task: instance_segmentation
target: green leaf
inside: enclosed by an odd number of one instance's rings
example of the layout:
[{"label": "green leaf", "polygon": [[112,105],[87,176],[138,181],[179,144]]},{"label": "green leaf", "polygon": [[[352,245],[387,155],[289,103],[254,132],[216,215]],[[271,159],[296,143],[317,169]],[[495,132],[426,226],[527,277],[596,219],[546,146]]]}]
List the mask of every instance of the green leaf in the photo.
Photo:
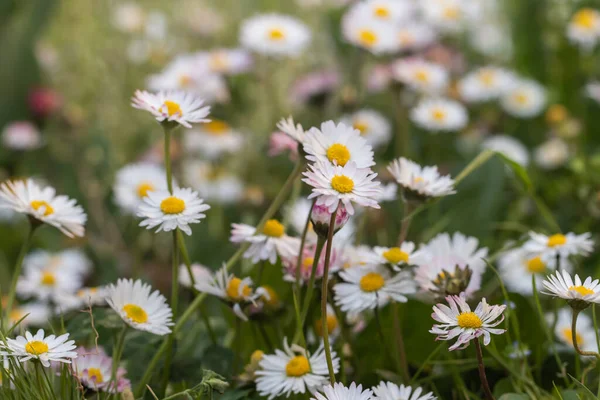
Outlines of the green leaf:
[{"label": "green leaf", "polygon": [[497,400],[530,400],[528,396],[524,394],[512,393],[507,393],[503,395]]}]

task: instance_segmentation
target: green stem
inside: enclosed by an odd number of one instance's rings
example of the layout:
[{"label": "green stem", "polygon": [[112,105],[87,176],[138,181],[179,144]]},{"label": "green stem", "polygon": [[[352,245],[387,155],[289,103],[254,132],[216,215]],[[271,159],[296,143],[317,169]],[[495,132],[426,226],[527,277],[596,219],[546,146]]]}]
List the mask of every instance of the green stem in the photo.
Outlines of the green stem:
[{"label": "green stem", "polygon": [[332,246],[336,217],[338,209],[337,209],[332,213],[329,224],[325,260],[322,282],[321,305],[322,332],[329,375],[331,385],[335,384],[335,373],[334,371],[329,340],[329,336],[327,320],[327,308],[328,286],[328,282],[329,268]]},{"label": "green stem", "polygon": [[7,317],[11,313],[16,293],[16,288],[19,276],[20,276],[22,268],[23,260],[29,249],[36,229],[40,225],[34,222],[30,221],[27,234],[23,243],[17,259],[15,265],[12,278],[10,289],[8,296],[7,304],[5,310]]},{"label": "green stem", "polygon": [[47,384],[49,392],[50,392],[52,399],[57,399],[54,390],[52,383],[49,378],[48,375],[41,365],[40,363],[39,365],[41,370]]},{"label": "green stem", "polygon": [[166,177],[167,185],[168,189],[171,194],[173,193],[172,174],[171,157],[170,144],[171,146],[171,134],[174,129],[167,124],[163,124],[165,138],[164,136],[164,161],[166,173]]},{"label": "green stem", "polygon": [[[300,282],[302,259],[303,261],[303,252],[305,245],[308,232],[311,220],[311,215],[316,199],[312,204],[309,212],[307,216],[304,228],[302,233],[299,251],[296,264],[295,279],[295,284],[293,293],[294,295],[295,304],[296,308],[299,304],[301,295],[301,287]],[[296,322],[297,326],[302,326],[303,322],[300,317],[301,314],[296,310]]]},{"label": "green stem", "polygon": [[572,324],[571,329],[573,345],[577,353],[583,356],[591,356],[595,357],[600,360],[600,354],[596,352],[590,351],[582,351],[579,347],[577,340],[577,335],[576,331],[577,327],[577,319],[579,314],[581,310],[573,308],[572,320]]},{"label": "green stem", "polygon": [[117,378],[117,374],[120,361],[122,357],[125,342],[125,338],[128,327],[127,325],[124,325],[121,331],[118,336],[115,346],[113,350],[112,360],[111,381],[116,389],[118,385]]},{"label": "green stem", "polygon": [[478,368],[481,382],[483,390],[487,400],[495,400],[495,399],[490,389],[487,379],[485,371],[485,367],[483,362],[483,358],[481,346],[479,338],[475,338],[474,343],[475,341],[475,346],[476,354],[478,362]]},{"label": "green stem", "polygon": [[398,372],[402,377],[405,384],[409,383],[411,378],[410,377],[409,368],[407,360],[404,340],[399,315],[399,305],[396,301],[392,303],[393,324],[395,332],[397,347],[397,355],[398,353],[397,362]]}]

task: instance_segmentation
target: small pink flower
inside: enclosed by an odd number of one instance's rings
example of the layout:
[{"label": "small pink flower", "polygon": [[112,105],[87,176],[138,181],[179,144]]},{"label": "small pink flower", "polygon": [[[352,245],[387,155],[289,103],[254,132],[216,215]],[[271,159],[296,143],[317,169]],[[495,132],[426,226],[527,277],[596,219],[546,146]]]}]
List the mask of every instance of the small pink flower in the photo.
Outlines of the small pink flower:
[{"label": "small pink flower", "polygon": [[55,112],[59,108],[60,108],[63,102],[62,98],[59,93],[52,89],[48,88],[35,88],[30,92],[28,100],[30,109],[36,116],[45,117]]},{"label": "small pink flower", "polygon": [[296,161],[298,157],[298,142],[289,136],[284,133],[280,132],[275,132],[270,135],[268,155],[272,157],[279,155],[289,150],[289,157],[291,161]]},{"label": "small pink flower", "polygon": [[[316,244],[306,244],[302,254],[300,266],[300,278],[301,282],[309,282],[315,255],[316,248]],[[283,260],[285,275],[284,279],[287,281],[295,281],[296,271],[297,257],[290,257]],[[340,256],[339,251],[332,247],[332,251],[330,259],[330,272],[333,272],[339,269]],[[324,270],[325,254],[325,246],[319,258],[319,261],[316,269],[315,278],[318,279],[322,278]]]}]

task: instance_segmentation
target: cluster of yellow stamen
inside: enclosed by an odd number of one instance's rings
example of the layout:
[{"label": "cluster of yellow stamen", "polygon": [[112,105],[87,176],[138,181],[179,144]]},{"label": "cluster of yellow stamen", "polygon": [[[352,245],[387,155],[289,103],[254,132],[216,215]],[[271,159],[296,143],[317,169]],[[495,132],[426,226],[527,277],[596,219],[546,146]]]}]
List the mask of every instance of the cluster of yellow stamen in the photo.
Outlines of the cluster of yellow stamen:
[{"label": "cluster of yellow stamen", "polygon": [[361,133],[361,135],[365,134],[368,130],[369,127],[367,123],[363,121],[358,120],[353,122],[353,128],[357,130]]},{"label": "cluster of yellow stamen", "polygon": [[429,75],[427,71],[422,69],[421,69],[414,71],[414,79],[422,83],[428,83],[429,81]]},{"label": "cluster of yellow stamen", "polygon": [[459,327],[467,329],[476,329],[482,327],[482,322],[479,316],[473,312],[463,312],[457,316],[457,322]]},{"label": "cluster of yellow stamen", "polygon": [[240,285],[242,285],[242,280],[234,276],[229,282],[226,289],[226,292],[229,298],[234,301],[239,301],[244,297],[249,297],[252,293],[252,289],[248,286],[244,284],[244,285],[240,293]]},{"label": "cluster of yellow stamen", "polygon": [[275,219],[269,219],[265,224],[263,228],[263,232],[266,236],[278,238],[283,236],[285,233],[285,227],[280,222]]},{"label": "cluster of yellow stamen", "polygon": [[310,364],[308,360],[305,356],[299,356],[301,355],[293,357],[286,366],[286,375],[289,377],[300,377],[305,375],[310,372]]},{"label": "cluster of yellow stamen", "polygon": [[335,175],[331,181],[331,185],[333,189],[340,193],[344,194],[353,192],[354,186],[354,181],[350,178],[344,175]]},{"label": "cluster of yellow stamen", "polygon": [[104,377],[100,369],[96,368],[88,368],[87,371],[88,378],[99,384],[104,382]]},{"label": "cluster of yellow stamen", "polygon": [[40,283],[45,286],[54,286],[56,282],[56,278],[54,274],[52,272],[48,271],[44,271],[41,278]]},{"label": "cluster of yellow stamen", "polygon": [[327,149],[326,155],[330,162],[334,162],[341,166],[345,166],[350,159],[351,155],[349,149],[343,144],[336,143],[332,145]]},{"label": "cluster of yellow stamen", "polygon": [[269,30],[268,35],[269,39],[273,41],[280,41],[284,39],[285,39],[285,32],[281,29],[277,28],[273,28]]},{"label": "cluster of yellow stamen", "polygon": [[375,17],[381,18],[384,19],[388,19],[390,16],[390,11],[387,7],[379,6],[374,9],[374,13]]},{"label": "cluster of yellow stamen", "polygon": [[401,262],[408,263],[409,261],[409,256],[408,254],[397,247],[393,247],[383,252],[383,256],[389,263],[396,264]]},{"label": "cluster of yellow stamen", "polygon": [[37,356],[48,352],[49,348],[47,344],[41,341],[29,341],[25,346],[25,351],[30,354]]},{"label": "cluster of yellow stamen", "polygon": [[541,273],[545,271],[546,271],[546,265],[542,260],[540,256],[539,256],[532,258],[527,261],[526,266],[527,270],[532,273]]},{"label": "cluster of yellow stamen", "polygon": [[594,10],[590,8],[584,8],[575,13],[572,20],[575,25],[586,30],[591,30],[595,28],[600,23],[599,14]]},{"label": "cluster of yellow stamen", "polygon": [[219,136],[223,135],[230,130],[230,126],[225,121],[212,119],[210,122],[206,123],[202,126],[203,130],[214,136]]},{"label": "cluster of yellow stamen", "polygon": [[155,188],[153,184],[149,182],[141,182],[137,187],[137,193],[139,198],[143,198],[148,196],[148,192],[155,190]]},{"label": "cluster of yellow stamen", "polygon": [[445,120],[447,114],[445,110],[438,108],[434,108],[431,112],[431,114],[432,118],[436,121],[441,122]]},{"label": "cluster of yellow stamen", "polygon": [[172,196],[166,198],[161,202],[160,207],[163,213],[168,214],[179,214],[185,210],[185,203],[182,199]]},{"label": "cluster of yellow stamen", "polygon": [[358,36],[358,40],[360,44],[368,48],[373,47],[378,41],[378,37],[376,33],[374,31],[366,29],[364,29],[359,32]]},{"label": "cluster of yellow stamen", "polygon": [[[328,313],[326,319],[328,333],[331,334],[338,326],[338,321],[337,317],[333,314]],[[315,330],[318,336],[322,337],[323,336],[322,327],[322,320],[320,317],[315,323]]]},{"label": "cluster of yellow stamen", "polygon": [[561,234],[554,234],[548,238],[547,245],[549,247],[555,247],[560,246],[566,244],[567,240],[566,236],[565,236]]},{"label": "cluster of yellow stamen", "polygon": [[571,286],[569,287],[569,291],[574,291],[578,293],[582,296],[585,296],[590,295],[595,293],[594,291],[590,289],[585,287],[585,286],[580,285],[578,286]]},{"label": "cluster of yellow stamen", "polygon": [[144,323],[148,321],[148,316],[145,310],[139,306],[134,304],[127,304],[122,308],[128,318],[132,321],[136,323]]},{"label": "cluster of yellow stamen", "polygon": [[183,114],[180,105],[176,102],[168,100],[166,100],[161,107],[161,111],[163,107],[166,107],[168,116],[171,117],[177,114],[180,116]]},{"label": "cluster of yellow stamen", "polygon": [[385,278],[380,274],[375,272],[371,272],[364,275],[360,280],[359,285],[362,291],[367,292],[375,292],[379,290],[383,287],[385,283]]},{"label": "cluster of yellow stamen", "polygon": [[42,200],[42,201],[35,200],[30,202],[30,204],[33,209],[37,211],[42,207],[44,207],[44,216],[48,216],[54,213],[54,210],[52,206],[47,202]]}]

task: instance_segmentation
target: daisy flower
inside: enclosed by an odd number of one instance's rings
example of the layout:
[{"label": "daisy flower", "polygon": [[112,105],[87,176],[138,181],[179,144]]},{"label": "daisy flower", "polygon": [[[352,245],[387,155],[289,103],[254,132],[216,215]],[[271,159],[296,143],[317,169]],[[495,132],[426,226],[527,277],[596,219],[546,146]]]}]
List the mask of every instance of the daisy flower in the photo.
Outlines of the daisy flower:
[{"label": "daisy flower", "polygon": [[519,118],[531,118],[540,114],[546,105],[546,95],[544,87],[532,80],[525,80],[521,79],[516,82],[507,93],[501,97],[501,105],[506,112],[512,116]]},{"label": "daisy flower", "polygon": [[194,283],[199,282],[203,282],[212,279],[212,271],[204,265],[196,263],[193,263],[190,267],[192,277],[190,277],[188,269],[186,265],[182,264],[179,268],[179,284],[184,287],[191,288],[192,286],[192,278]]},{"label": "daisy flower", "polygon": [[246,72],[252,67],[253,63],[252,57],[247,50],[239,48],[230,49],[224,48],[218,48],[204,52],[196,53],[197,62],[201,65],[207,65],[212,73],[224,75],[235,75]]},{"label": "daisy flower", "polygon": [[116,372],[116,388],[115,382],[111,380],[112,376],[113,359],[107,355],[102,348],[88,349],[79,346],[76,350],[78,356],[72,363],[72,371],[82,385],[87,388],[98,391],[113,393],[121,393],[127,388],[131,387],[130,381],[125,378],[126,370],[120,366]]},{"label": "daisy flower", "polygon": [[199,197],[198,193],[188,188],[175,188],[172,194],[165,190],[151,191],[143,200],[143,204],[138,207],[137,216],[145,218],[140,224],[140,226],[145,226],[149,229],[157,228],[156,232],[164,231],[168,232],[176,229],[180,229],[187,234],[191,236],[191,232],[190,224],[198,223],[207,216],[203,212],[211,208]]},{"label": "daisy flower", "polygon": [[19,296],[25,298],[29,298],[33,297],[42,301],[56,301],[57,297],[63,294],[73,294],[83,286],[83,277],[68,270],[47,268],[25,268],[23,275],[19,276],[17,283],[16,291]]},{"label": "daisy flower", "polygon": [[444,99],[431,99],[422,99],[417,106],[410,111],[410,117],[413,122],[421,128],[434,133],[441,132],[447,132],[458,131],[464,128],[468,122],[468,115],[466,109],[462,104],[452,100]]},{"label": "daisy flower", "polygon": [[106,299],[108,292],[108,288],[105,286],[100,286],[98,287],[86,287],[79,289],[76,293],[60,292],[55,294],[53,300],[56,304],[55,311],[60,314],[76,310],[86,309],[92,306],[102,306],[106,305]]},{"label": "daisy flower", "polygon": [[[322,343],[316,352],[310,354],[304,349],[296,345],[289,346],[287,340],[284,338],[283,350],[275,350],[275,354],[265,354],[259,364],[260,368],[256,373],[256,388],[260,395],[266,397],[270,400],[278,396],[303,393],[309,392],[314,393],[328,383],[328,368],[324,348]],[[333,350],[331,354],[335,374],[339,369],[339,359]]]},{"label": "daisy flower", "polygon": [[462,99],[467,102],[472,103],[489,101],[498,98],[507,92],[515,82],[515,76],[510,72],[501,68],[493,66],[485,66],[471,72],[459,81],[458,86],[458,90]]},{"label": "daisy flower", "polygon": [[203,100],[190,93],[182,91],[160,91],[157,93],[150,93],[146,91],[137,90],[132,100],[132,107],[147,111],[154,115],[157,121],[162,122],[174,122],[182,125],[188,128],[192,127],[192,123],[210,122],[206,117],[209,115],[210,107],[206,106],[203,107]]},{"label": "daisy flower", "polygon": [[291,116],[286,119],[282,119],[277,123],[277,127],[279,130],[299,143],[304,143],[306,137],[306,133],[303,128],[301,124],[296,124]]},{"label": "daisy flower", "polygon": [[463,29],[469,20],[474,20],[478,10],[477,4],[472,3],[465,0],[424,0],[419,3],[423,15],[426,22],[430,24],[442,33],[456,33]]},{"label": "daisy flower", "polygon": [[9,328],[21,320],[19,327],[25,328],[31,326],[45,326],[49,321],[52,315],[49,307],[43,303],[29,303],[22,305],[14,306],[8,316]]},{"label": "daisy flower", "polygon": [[345,269],[350,269],[356,267],[362,267],[374,264],[373,255],[373,249],[370,247],[365,245],[353,246],[350,244],[343,246],[342,259],[342,267]]},{"label": "daisy flower", "polygon": [[299,243],[299,239],[288,236],[285,232],[285,226],[275,219],[270,219],[264,225],[261,232],[257,232],[256,228],[245,224],[232,224],[231,238],[229,239],[234,243],[252,243],[244,255],[245,258],[250,258],[254,264],[262,260],[267,260],[272,264],[276,263],[278,254],[282,258],[290,257],[298,253]]},{"label": "daisy flower", "polygon": [[488,345],[491,340],[491,334],[503,334],[506,330],[496,328],[504,319],[503,313],[507,305],[488,305],[484,297],[475,310],[471,312],[471,309],[462,296],[448,296],[446,299],[450,307],[440,303],[433,307],[432,318],[441,324],[435,324],[429,332],[438,336],[435,340],[450,340],[458,338],[454,345],[450,346],[448,350],[462,349],[466,348],[473,339],[478,340],[479,336],[484,336],[484,345]]},{"label": "daisy flower", "polygon": [[[554,316],[551,312],[545,316],[549,326],[554,326],[554,332],[557,339],[570,351],[574,351],[572,332],[572,316],[573,310],[569,307],[558,310],[556,322],[554,320]],[[584,351],[597,351],[596,335],[594,331],[594,327],[592,321],[588,315],[581,313],[578,316],[576,326],[576,337],[578,348]]]},{"label": "daisy flower", "polygon": [[380,113],[371,109],[362,109],[350,115],[342,117],[341,122],[359,131],[361,136],[366,140],[367,144],[375,148],[381,147],[390,142],[392,135],[391,126],[388,120]]},{"label": "daisy flower", "polygon": [[211,121],[200,125],[184,133],[184,148],[190,152],[198,152],[202,155],[211,160],[217,159],[228,153],[234,153],[238,151],[242,148],[244,141],[243,134],[235,129],[226,122],[221,120],[213,119]]},{"label": "daisy flower", "polygon": [[426,24],[417,22],[408,22],[399,27],[397,31],[397,38],[400,46],[399,50],[401,51],[420,50],[432,44],[437,38],[437,33],[432,27]]},{"label": "daisy flower", "polygon": [[318,393],[310,400],[370,400],[372,395],[372,390],[362,390],[362,385],[357,385],[353,381],[350,386],[346,387],[341,383],[337,382],[332,386],[330,385],[325,387],[320,391],[324,394]]},{"label": "daisy flower", "polygon": [[328,207],[330,213],[334,213],[340,203],[344,205],[350,215],[354,215],[354,208],[352,202],[365,207],[380,208],[376,198],[381,193],[380,182],[373,180],[378,175],[367,168],[358,168],[354,162],[348,162],[343,166],[323,162],[319,162],[309,165],[309,171],[302,173],[306,177],[302,180],[314,189],[308,199],[317,198],[316,205],[324,205]]},{"label": "daisy flower", "polygon": [[0,345],[8,351],[7,355],[16,357],[21,363],[32,359],[39,360],[44,367],[50,367],[50,361],[70,364],[72,359],[77,358],[77,353],[73,351],[76,348],[74,340],[68,340],[70,334],[67,333],[57,337],[55,335],[45,336],[44,330],[40,328],[34,336],[30,332],[26,331],[24,336],[19,336],[15,339],[7,338],[5,343]]},{"label": "daisy flower", "polygon": [[397,30],[396,25],[373,18],[366,18],[360,13],[351,10],[342,17],[342,35],[345,41],[368,51],[375,55],[389,54],[398,51],[400,46],[399,42],[395,39],[397,36]]},{"label": "daisy flower", "polygon": [[52,272],[64,272],[82,277],[89,275],[92,271],[93,266],[91,261],[81,249],[68,249],[54,253],[39,249],[33,251],[25,256],[23,263],[24,270],[27,271],[31,269],[44,270]]},{"label": "daisy flower", "polygon": [[407,197],[412,198],[419,198],[442,197],[456,193],[454,186],[454,181],[449,175],[443,176],[439,174],[437,166],[428,166],[422,167],[416,163],[405,158],[401,157],[390,164],[387,168],[392,175],[401,187]]},{"label": "daisy flower", "polygon": [[358,168],[365,168],[374,165],[373,153],[372,148],[361,135],[360,131],[352,127],[347,126],[343,123],[336,124],[332,121],[328,121],[321,124],[321,128],[312,128],[307,132],[304,144],[304,149],[307,159],[314,162],[319,161],[335,165],[344,166],[350,162],[354,162]]},{"label": "daisy flower", "polygon": [[0,186],[0,208],[10,209],[16,212],[30,216],[43,223],[46,223],[55,227],[69,237],[82,237],[85,233],[84,225],[87,219],[87,215],[84,212],[81,206],[77,205],[76,201],[63,195],[56,195],[55,189],[51,187],[46,187],[42,188],[31,179],[27,179],[23,181],[17,180],[4,182]]},{"label": "daisy flower", "polygon": [[437,398],[430,392],[426,394],[421,394],[425,391],[420,387],[414,388],[410,386],[401,385],[399,386],[391,382],[382,382],[377,386],[372,388],[374,393],[373,400],[436,400]]},{"label": "daisy flower", "polygon": [[520,141],[510,136],[499,134],[490,137],[484,140],[481,145],[482,148],[491,150],[501,154],[522,166],[526,167],[529,163],[529,153],[527,147]]},{"label": "daisy flower", "polygon": [[583,234],[578,235],[574,233],[570,232],[565,235],[560,233],[549,236],[542,234],[533,232],[529,232],[529,240],[523,245],[526,250],[532,253],[541,255],[542,260],[546,263],[551,262],[552,259],[559,257],[561,261],[571,256],[588,256],[593,250],[594,246],[594,242],[591,238],[591,233],[587,232]]},{"label": "daisy flower", "polygon": [[570,158],[571,154],[568,144],[559,137],[549,139],[534,149],[534,158],[536,165],[545,170],[552,170],[564,166]]},{"label": "daisy flower", "polygon": [[365,0],[356,3],[350,10],[349,12],[361,15],[366,19],[374,19],[386,23],[396,23],[410,20],[413,16],[414,9],[412,4],[410,1],[400,0]]},{"label": "daisy flower", "polygon": [[369,309],[373,309],[384,306],[392,300],[398,302],[405,302],[409,299],[405,295],[415,293],[415,284],[408,271],[401,271],[393,276],[386,267],[381,265],[368,265],[363,267],[354,267],[340,271],[339,276],[343,282],[334,285],[335,299],[336,304],[341,307],[341,310],[347,312],[360,312]]},{"label": "daisy flower", "polygon": [[126,212],[130,214],[134,214],[139,206],[143,203],[143,199],[147,196],[148,192],[167,189],[166,178],[166,173],[164,168],[153,163],[145,162],[130,164],[122,168],[117,172],[113,189],[115,203]]},{"label": "daisy flower", "polygon": [[307,26],[299,20],[290,16],[273,13],[258,15],[245,20],[242,24],[239,37],[240,43],[246,48],[257,53],[272,56],[298,56],[309,45],[311,38],[311,33]]},{"label": "daisy flower", "polygon": [[17,122],[12,122],[6,125],[2,131],[1,139],[4,146],[9,149],[24,151],[38,149],[42,144],[42,140],[40,132],[35,125],[27,121],[15,121]]},{"label": "daisy flower", "polygon": [[592,303],[600,303],[600,287],[598,279],[593,280],[590,276],[582,282],[578,275],[575,275],[574,281],[569,273],[564,271],[556,271],[554,275],[550,275],[543,282],[543,288],[540,292],[554,297],[559,297],[568,301],[571,306],[577,308],[586,308]]},{"label": "daisy flower", "polygon": [[567,36],[571,42],[578,45],[587,50],[591,50],[597,43],[600,38],[600,13],[598,10],[590,8],[581,8],[572,17],[567,27]]},{"label": "daisy flower", "polygon": [[150,285],[144,283],[140,280],[133,281],[132,279],[118,279],[116,285],[112,284],[108,286],[108,290],[107,301],[110,307],[130,326],[135,329],[148,332],[157,335],[165,335],[171,333],[172,319],[172,311],[167,302],[165,297],[157,290],[151,293],[152,289]]},{"label": "daisy flower", "polygon": [[404,266],[410,265],[415,254],[415,243],[408,241],[404,241],[400,247],[374,247],[373,252],[375,257],[374,258],[377,264],[387,264],[392,266],[397,271]]},{"label": "daisy flower", "polygon": [[211,203],[230,204],[236,203],[242,200],[244,195],[244,184],[239,177],[209,162],[194,159],[184,161],[182,168],[182,172],[185,178],[186,183],[196,190],[202,198]]},{"label": "daisy flower", "polygon": [[392,67],[394,78],[414,90],[422,93],[435,94],[444,92],[448,85],[449,79],[448,71],[441,65],[423,60],[410,58],[408,59],[402,59],[395,62]]}]

